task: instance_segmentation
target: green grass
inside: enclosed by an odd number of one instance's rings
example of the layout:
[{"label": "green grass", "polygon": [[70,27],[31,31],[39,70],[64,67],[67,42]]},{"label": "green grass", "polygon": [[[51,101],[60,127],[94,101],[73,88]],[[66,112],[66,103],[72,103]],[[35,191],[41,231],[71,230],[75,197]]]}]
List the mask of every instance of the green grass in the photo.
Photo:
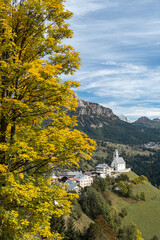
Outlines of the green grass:
[{"label": "green grass", "polygon": [[[142,235],[145,240],[149,240],[155,235],[157,235],[160,239],[160,225],[159,227],[160,219],[160,191],[149,183],[145,181],[144,182],[133,187],[133,193],[135,194],[139,193],[144,192],[146,197],[146,201],[138,201],[131,199],[122,198],[120,197],[116,194],[112,193],[110,194],[110,198],[114,207],[120,212],[122,208],[126,208],[128,215],[124,218],[123,223],[123,224],[127,224],[131,222],[134,222],[142,233]],[[133,179],[137,175],[132,172],[129,173],[131,179]]]}]

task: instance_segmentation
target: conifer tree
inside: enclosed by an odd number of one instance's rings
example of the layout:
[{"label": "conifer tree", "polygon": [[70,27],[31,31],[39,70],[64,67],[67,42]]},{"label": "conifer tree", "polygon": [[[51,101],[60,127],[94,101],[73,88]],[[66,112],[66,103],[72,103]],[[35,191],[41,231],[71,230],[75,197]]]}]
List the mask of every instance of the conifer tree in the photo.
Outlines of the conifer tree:
[{"label": "conifer tree", "polygon": [[[77,103],[72,88],[78,86],[77,81],[63,81],[60,74],[73,74],[79,66],[80,60],[78,54],[71,46],[62,44],[63,39],[72,37],[72,31],[65,22],[72,16],[72,13],[65,9],[64,0],[0,0],[0,239],[10,240],[19,239],[34,239],[42,236],[48,239],[61,239],[58,234],[50,232],[50,225],[49,220],[53,214],[60,216],[70,212],[70,201],[76,195],[67,193],[64,186],[56,182],[52,182],[50,176],[54,169],[65,165],[69,166],[73,164],[77,165],[79,160],[86,159],[90,159],[95,143],[84,134],[72,128],[77,124],[75,118],[67,116],[67,111],[75,109]],[[50,118],[49,124],[42,124]]]},{"label": "conifer tree", "polygon": [[74,223],[73,219],[70,217],[68,220],[67,225],[67,229],[65,233],[65,239],[68,240],[66,239],[70,240],[74,240],[77,239],[77,233]]}]

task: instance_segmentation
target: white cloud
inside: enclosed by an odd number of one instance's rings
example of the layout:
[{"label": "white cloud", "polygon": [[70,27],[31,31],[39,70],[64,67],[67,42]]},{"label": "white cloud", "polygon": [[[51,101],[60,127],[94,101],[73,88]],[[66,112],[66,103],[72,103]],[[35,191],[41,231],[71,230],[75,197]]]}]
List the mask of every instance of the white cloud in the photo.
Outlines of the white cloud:
[{"label": "white cloud", "polygon": [[79,94],[85,96],[89,101],[94,96],[95,101],[112,108],[118,114],[125,114],[133,118],[137,116],[146,115],[149,117],[160,117],[158,103],[160,107],[160,69],[159,64],[160,40],[160,17],[159,12],[160,2],[156,0],[137,0],[133,1],[123,0],[67,0],[67,7],[75,13],[75,17],[71,21],[71,26],[74,30],[75,36],[71,41],[69,38],[69,44],[73,45],[80,53],[82,61],[81,71],[75,74],[73,78],[80,81],[81,85],[78,91]]},{"label": "white cloud", "polygon": [[75,14],[73,15],[81,16],[85,15],[91,12],[94,12],[101,9],[113,7],[117,5],[117,3],[113,1],[105,0],[106,1],[100,0],[67,0],[65,5],[67,9],[73,12]]}]

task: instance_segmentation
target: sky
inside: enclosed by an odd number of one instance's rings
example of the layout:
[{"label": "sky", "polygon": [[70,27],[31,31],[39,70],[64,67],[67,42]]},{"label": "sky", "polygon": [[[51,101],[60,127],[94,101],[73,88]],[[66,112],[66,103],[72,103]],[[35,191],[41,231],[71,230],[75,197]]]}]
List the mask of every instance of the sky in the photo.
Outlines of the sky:
[{"label": "sky", "polygon": [[81,86],[76,91],[80,98],[87,101],[98,103],[108,108],[111,108],[115,114],[119,116],[123,114],[133,121],[142,116],[146,116],[151,119],[156,118],[160,118],[160,1],[156,0],[67,0],[65,4],[66,8],[75,14],[69,22],[74,32],[74,37],[66,41],[68,45],[71,45],[80,53],[81,61],[80,71],[77,71],[74,76],[67,76],[68,79],[78,80]]}]

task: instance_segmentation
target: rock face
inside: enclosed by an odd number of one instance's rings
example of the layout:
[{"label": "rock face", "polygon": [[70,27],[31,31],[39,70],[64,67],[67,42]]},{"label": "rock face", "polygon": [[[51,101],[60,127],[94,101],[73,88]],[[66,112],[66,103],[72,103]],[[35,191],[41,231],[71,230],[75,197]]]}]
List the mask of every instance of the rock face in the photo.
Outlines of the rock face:
[{"label": "rock face", "polygon": [[[147,143],[154,139],[156,141],[160,141],[160,130],[147,128],[142,124],[129,123],[125,121],[120,120],[120,118],[114,114],[112,110],[108,108],[102,106],[96,103],[88,102],[81,99],[75,94],[78,101],[78,106],[75,112],[72,112],[69,114],[77,116],[78,125],[76,128],[86,133],[90,137],[94,139],[107,141],[112,142],[128,144],[138,144]],[[160,126],[160,122],[157,121],[159,124]]]},{"label": "rock face", "polygon": [[127,119],[129,118],[124,115],[120,115],[119,118],[123,121],[130,123],[133,122],[129,119]]},{"label": "rock face", "polygon": [[152,120],[145,116],[140,117],[137,121],[134,122],[139,123],[148,123],[152,122]]},{"label": "rock face", "polygon": [[108,108],[102,106],[96,103],[88,102],[81,99],[76,95],[76,97],[78,100],[77,114],[75,115],[80,116],[86,115],[91,117],[91,116],[95,117],[94,116],[100,117],[101,116],[109,118],[114,120],[119,118],[115,115],[114,115],[112,110]]}]

